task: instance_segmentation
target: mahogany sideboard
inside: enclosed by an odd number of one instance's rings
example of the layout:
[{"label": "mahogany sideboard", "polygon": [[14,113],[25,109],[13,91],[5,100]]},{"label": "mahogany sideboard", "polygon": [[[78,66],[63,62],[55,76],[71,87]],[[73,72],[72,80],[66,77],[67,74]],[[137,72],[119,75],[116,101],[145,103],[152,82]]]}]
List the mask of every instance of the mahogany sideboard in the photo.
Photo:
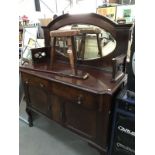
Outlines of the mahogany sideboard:
[{"label": "mahogany sideboard", "polygon": [[[128,40],[130,36],[131,26],[130,24],[126,25],[119,25],[109,20],[108,18],[92,13],[93,14],[73,15],[66,14],[59,17],[50,23],[47,27],[43,27],[45,38],[45,48],[32,49],[32,63],[21,65],[20,68],[21,78],[23,83],[26,100],[26,111],[28,115],[29,126],[33,126],[33,120],[32,111],[42,114],[50,119],[55,121],[64,127],[69,129],[85,138],[86,141],[92,146],[99,150],[102,155],[108,155],[109,143],[111,128],[111,120],[113,108],[115,103],[114,100],[117,93],[123,86],[126,80],[125,67],[125,58],[127,51]],[[54,45],[51,45],[50,31],[57,30],[65,25],[74,24],[80,24],[78,23],[91,24],[103,28],[110,32],[114,37],[117,43],[115,50],[110,54],[105,57],[86,61],[84,60],[76,59],[75,64],[78,71],[88,73],[88,78],[79,78],[72,76],[67,76],[67,74],[60,74],[70,70],[70,65],[67,58],[60,55],[56,52],[54,67],[51,67],[51,57]],[[36,59],[35,54],[39,52],[45,52],[46,56],[41,59]],[[119,76],[114,80],[115,76]],[[118,70],[119,65],[121,66]]]}]

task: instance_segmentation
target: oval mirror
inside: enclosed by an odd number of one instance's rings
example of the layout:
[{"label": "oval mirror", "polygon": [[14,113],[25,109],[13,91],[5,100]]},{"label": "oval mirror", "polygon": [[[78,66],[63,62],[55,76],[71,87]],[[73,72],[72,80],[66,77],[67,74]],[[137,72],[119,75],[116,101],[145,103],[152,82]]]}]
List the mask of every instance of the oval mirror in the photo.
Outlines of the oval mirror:
[{"label": "oval mirror", "polygon": [[[109,32],[105,31],[105,30],[93,25],[81,24],[71,24],[73,25],[69,25],[59,28],[59,30],[79,30],[80,32],[79,34],[74,37],[74,45],[77,55],[77,59],[80,60],[91,60],[100,58],[108,55],[113,52],[116,46],[116,41],[112,35]],[[63,37],[57,37],[56,44],[56,51],[60,54],[64,56],[68,57],[67,50],[68,49],[67,42],[67,38]]]}]

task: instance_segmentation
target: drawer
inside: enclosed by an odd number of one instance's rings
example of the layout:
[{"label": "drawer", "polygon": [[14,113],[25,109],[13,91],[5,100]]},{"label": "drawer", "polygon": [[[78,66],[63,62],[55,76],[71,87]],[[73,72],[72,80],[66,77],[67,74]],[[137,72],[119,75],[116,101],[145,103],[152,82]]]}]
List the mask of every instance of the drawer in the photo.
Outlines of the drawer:
[{"label": "drawer", "polygon": [[22,80],[26,83],[30,85],[38,86],[42,88],[47,87],[48,87],[48,81],[44,79],[38,77],[28,74],[22,73]]},{"label": "drawer", "polygon": [[81,90],[68,86],[57,83],[52,83],[52,92],[56,95],[64,98],[68,100],[69,100],[69,102],[77,104],[85,107],[89,109],[96,109],[98,108],[97,99],[96,95],[85,91]]}]

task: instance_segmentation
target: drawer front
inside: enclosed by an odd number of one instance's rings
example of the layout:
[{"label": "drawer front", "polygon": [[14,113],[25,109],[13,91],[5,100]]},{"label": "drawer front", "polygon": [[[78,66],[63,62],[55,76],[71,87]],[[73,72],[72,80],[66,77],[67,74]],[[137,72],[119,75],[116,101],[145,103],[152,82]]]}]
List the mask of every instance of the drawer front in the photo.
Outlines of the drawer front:
[{"label": "drawer front", "polygon": [[30,85],[33,85],[38,87],[45,88],[46,87],[47,89],[48,85],[48,81],[38,77],[35,77],[35,76],[23,73],[22,74],[22,78],[24,82]]},{"label": "drawer front", "polygon": [[35,87],[44,89],[50,93],[54,94],[60,97],[62,97],[66,99],[75,104],[80,105],[86,108],[91,109],[97,109],[98,107],[98,99],[96,95],[92,93],[91,93],[81,90],[62,84],[54,82],[48,82],[47,80],[37,77],[34,76],[29,74],[23,73],[22,74],[22,78],[24,82],[25,83],[26,83],[30,86],[35,86]]},{"label": "drawer front", "polygon": [[62,97],[63,97],[68,100],[72,102],[73,103],[83,106],[89,109],[94,109],[98,108],[97,101],[97,97],[95,95],[85,91],[79,90],[75,88],[71,87],[56,83],[52,83],[52,92],[56,95]]}]

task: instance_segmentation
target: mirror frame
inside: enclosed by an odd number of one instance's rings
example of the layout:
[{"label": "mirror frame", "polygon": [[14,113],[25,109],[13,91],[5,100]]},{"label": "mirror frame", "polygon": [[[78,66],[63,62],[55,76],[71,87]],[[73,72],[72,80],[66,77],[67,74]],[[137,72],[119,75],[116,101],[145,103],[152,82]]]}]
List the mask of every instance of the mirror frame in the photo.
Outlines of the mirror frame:
[{"label": "mirror frame", "polygon": [[104,57],[98,59],[88,60],[82,60],[84,62],[80,62],[82,61],[80,60],[77,60],[77,62],[84,64],[94,65],[95,62],[97,66],[99,66],[104,63],[105,64],[111,64],[111,60],[116,57],[117,57],[122,54],[127,55],[128,46],[128,42],[130,38],[131,33],[133,24],[119,24],[115,22],[104,16],[94,13],[89,13],[87,14],[79,14],[73,15],[69,14],[65,14],[58,17],[52,21],[46,26],[44,26],[42,27],[44,32],[45,43],[45,47],[50,47],[50,31],[56,30],[64,26],[74,24],[87,24],[97,26],[104,30],[108,32],[113,36],[116,41],[116,47],[114,51],[108,55]]}]

